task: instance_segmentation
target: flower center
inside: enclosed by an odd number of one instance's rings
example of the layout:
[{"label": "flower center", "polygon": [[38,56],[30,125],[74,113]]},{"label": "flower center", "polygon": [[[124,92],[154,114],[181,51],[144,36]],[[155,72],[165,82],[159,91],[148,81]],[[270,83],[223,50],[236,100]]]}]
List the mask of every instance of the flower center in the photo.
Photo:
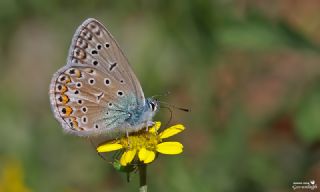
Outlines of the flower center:
[{"label": "flower center", "polygon": [[136,133],[131,134],[129,137],[125,137],[121,138],[120,143],[125,149],[130,150],[134,149],[139,150],[142,148],[145,148],[152,151],[155,151],[156,149],[157,144],[161,142],[161,140],[159,136],[155,133],[151,133],[144,130]]}]

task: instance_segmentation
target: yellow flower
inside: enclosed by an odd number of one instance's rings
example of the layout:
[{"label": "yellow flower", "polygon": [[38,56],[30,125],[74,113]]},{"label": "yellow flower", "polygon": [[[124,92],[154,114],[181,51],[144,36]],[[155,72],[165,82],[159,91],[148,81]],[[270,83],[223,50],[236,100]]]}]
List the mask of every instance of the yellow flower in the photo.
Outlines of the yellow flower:
[{"label": "yellow flower", "polygon": [[0,177],[0,191],[3,192],[12,192],[16,191],[23,192],[30,192],[31,190],[25,185],[24,178],[24,171],[20,162],[15,160],[6,162],[3,167],[2,170]]},{"label": "yellow flower", "polygon": [[123,149],[124,151],[120,159],[120,163],[122,166],[126,166],[131,163],[137,154],[138,159],[145,164],[151,163],[155,159],[157,152],[170,155],[179,154],[183,151],[183,145],[179,142],[163,142],[162,140],[172,136],[179,133],[185,129],[185,128],[182,124],[178,124],[173,126],[166,129],[162,132],[158,134],[158,131],[161,125],[161,122],[155,122],[154,126],[148,129],[148,131],[144,129],[138,132],[132,133],[128,136],[124,136],[121,138],[109,141],[98,146],[97,149],[98,152],[109,152],[118,150]]}]

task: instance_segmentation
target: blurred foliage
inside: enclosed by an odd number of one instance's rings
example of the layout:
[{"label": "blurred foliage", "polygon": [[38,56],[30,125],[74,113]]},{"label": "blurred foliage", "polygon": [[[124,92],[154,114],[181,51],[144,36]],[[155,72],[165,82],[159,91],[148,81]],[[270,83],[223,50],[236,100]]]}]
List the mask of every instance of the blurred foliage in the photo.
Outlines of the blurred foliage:
[{"label": "blurred foliage", "polygon": [[[219,0],[137,1],[92,1],[0,0],[0,142],[0,191],[11,191],[2,189],[8,179],[20,188],[12,191],[136,191],[139,177],[133,176],[132,182],[126,183],[125,176],[114,171],[111,166],[96,155],[94,147],[85,139],[63,134],[59,124],[55,120],[50,109],[48,94],[49,83],[53,73],[64,64],[72,36],[78,25],[87,17],[94,17],[104,23],[116,38],[127,56],[141,82],[147,96],[171,92],[170,96],[161,98],[178,106],[191,107],[191,113],[174,111],[172,123],[179,122],[186,125],[187,130],[179,136],[186,148],[182,156],[162,157],[149,167],[149,191],[291,191],[292,182],[315,180],[320,185],[320,101],[319,82],[320,78],[319,49],[320,41],[319,30],[320,26],[319,1],[234,0],[230,1]],[[170,114],[163,109],[155,119],[166,122]],[[18,163],[10,164],[8,158]]]}]

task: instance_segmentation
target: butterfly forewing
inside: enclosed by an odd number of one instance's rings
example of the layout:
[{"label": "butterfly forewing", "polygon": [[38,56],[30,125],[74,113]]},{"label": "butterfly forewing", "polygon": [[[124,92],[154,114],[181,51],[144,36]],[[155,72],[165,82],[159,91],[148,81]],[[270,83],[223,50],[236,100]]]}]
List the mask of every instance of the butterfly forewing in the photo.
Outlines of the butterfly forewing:
[{"label": "butterfly forewing", "polygon": [[54,74],[50,87],[50,98],[52,107],[56,117],[63,126],[66,131],[79,135],[88,136],[100,134],[104,130],[112,130],[116,128],[129,116],[125,108],[130,105],[136,106],[144,104],[145,99],[141,87],[128,62],[118,45],[111,35],[102,24],[94,19],[87,19],[77,30],[73,38],[68,57],[67,65],[63,67]]},{"label": "butterfly forewing", "polygon": [[[107,74],[113,73],[111,75],[118,79],[119,81],[124,80],[126,84],[130,84],[132,90],[137,96],[137,102],[144,101],[144,97],[142,89],[139,82],[137,78],[134,74],[129,64],[127,59],[111,34],[101,23],[94,19],[90,18],[83,22],[83,23],[77,30],[73,38],[71,46],[69,51],[68,64],[66,65],[87,65],[95,67]],[[119,79],[122,77],[124,79]]]}]

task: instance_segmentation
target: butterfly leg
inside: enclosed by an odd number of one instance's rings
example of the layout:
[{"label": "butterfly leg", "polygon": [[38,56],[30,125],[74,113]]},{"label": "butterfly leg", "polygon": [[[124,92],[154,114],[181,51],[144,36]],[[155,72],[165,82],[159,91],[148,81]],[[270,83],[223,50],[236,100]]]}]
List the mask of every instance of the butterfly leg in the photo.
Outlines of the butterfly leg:
[{"label": "butterfly leg", "polygon": [[127,129],[126,130],[126,135],[129,148],[130,146],[129,133]]},{"label": "butterfly leg", "polygon": [[146,121],[145,123],[146,131],[148,131],[149,127],[152,127],[155,123],[151,121]]},{"label": "butterfly leg", "polygon": [[146,131],[147,133],[149,128],[148,127],[148,123],[146,121],[145,124]]},{"label": "butterfly leg", "polygon": [[[145,122],[146,132],[148,132],[149,128],[150,126],[151,128],[154,124],[155,123],[151,121],[147,121]],[[149,133],[148,135],[147,133],[148,137],[150,137]]]},{"label": "butterfly leg", "polygon": [[129,133],[129,128],[127,128],[131,125],[128,124],[125,129],[126,133],[127,140],[129,148],[130,148],[130,144]]}]

